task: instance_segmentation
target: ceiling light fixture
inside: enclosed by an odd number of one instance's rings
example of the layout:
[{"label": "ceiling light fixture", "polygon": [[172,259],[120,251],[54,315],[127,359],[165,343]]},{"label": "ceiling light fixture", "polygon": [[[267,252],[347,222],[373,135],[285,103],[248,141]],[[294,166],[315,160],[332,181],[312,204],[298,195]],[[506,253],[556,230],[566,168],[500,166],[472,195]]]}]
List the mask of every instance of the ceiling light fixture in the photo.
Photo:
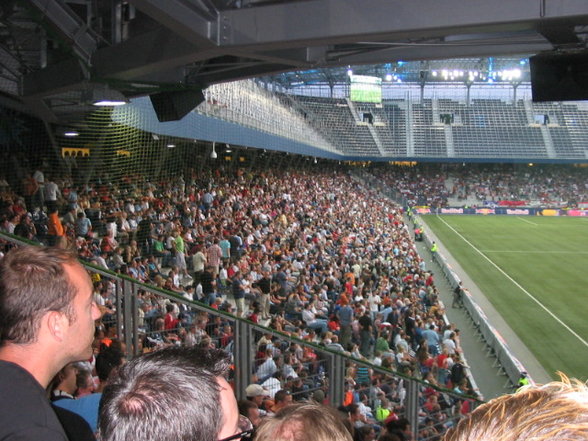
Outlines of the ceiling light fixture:
[{"label": "ceiling light fixture", "polygon": [[102,107],[106,107],[119,106],[127,104],[128,100],[122,93],[118,91],[105,86],[106,87],[96,87],[91,91],[92,97],[91,101],[94,106]]}]

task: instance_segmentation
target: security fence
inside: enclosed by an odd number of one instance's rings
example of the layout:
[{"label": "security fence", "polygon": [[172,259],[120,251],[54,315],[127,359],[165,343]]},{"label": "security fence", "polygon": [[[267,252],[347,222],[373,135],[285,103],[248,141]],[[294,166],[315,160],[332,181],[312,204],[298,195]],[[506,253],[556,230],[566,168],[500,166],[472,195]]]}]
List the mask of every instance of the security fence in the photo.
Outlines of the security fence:
[{"label": "security fence", "polygon": [[[346,411],[360,413],[364,424],[371,424],[378,430],[385,419],[407,418],[415,439],[424,440],[439,439],[439,435],[455,424],[458,419],[478,405],[478,400],[436,386],[425,373],[420,372],[422,379],[413,378],[403,374],[315,343],[305,337],[301,338],[263,326],[210,307],[203,303],[191,300],[182,295],[139,282],[131,278],[82,262],[94,281],[99,281],[109,287],[102,291],[112,299],[103,309],[104,313],[99,328],[105,335],[120,338],[130,358],[166,345],[196,345],[224,348],[232,357],[231,378],[237,398],[244,399],[246,386],[253,383],[261,384],[271,397],[280,389],[288,389],[295,400],[313,399],[339,407],[354,402],[357,406],[346,406]],[[0,233],[0,246],[6,250],[27,243],[13,236]],[[167,311],[176,319],[171,328],[165,318]]]}]

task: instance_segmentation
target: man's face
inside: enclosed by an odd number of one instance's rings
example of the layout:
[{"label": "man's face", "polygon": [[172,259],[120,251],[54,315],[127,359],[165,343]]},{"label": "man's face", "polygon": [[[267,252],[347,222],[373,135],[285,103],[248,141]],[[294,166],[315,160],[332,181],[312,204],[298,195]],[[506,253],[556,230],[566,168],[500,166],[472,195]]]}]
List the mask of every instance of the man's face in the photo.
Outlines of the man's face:
[{"label": "man's face", "polygon": [[83,267],[77,263],[64,265],[65,270],[68,275],[70,283],[77,289],[77,293],[73,301],[73,307],[74,317],[69,326],[66,335],[65,347],[71,361],[79,361],[88,359],[92,354],[92,344],[94,337],[95,326],[94,321],[100,317],[100,312],[96,304],[93,299],[93,289],[91,280]]},{"label": "man's face", "polygon": [[222,439],[232,436],[240,432],[239,425],[239,415],[237,402],[232,389],[226,380],[221,377],[217,377],[217,381],[220,387],[220,403],[223,415],[222,418],[223,423],[217,438]]}]

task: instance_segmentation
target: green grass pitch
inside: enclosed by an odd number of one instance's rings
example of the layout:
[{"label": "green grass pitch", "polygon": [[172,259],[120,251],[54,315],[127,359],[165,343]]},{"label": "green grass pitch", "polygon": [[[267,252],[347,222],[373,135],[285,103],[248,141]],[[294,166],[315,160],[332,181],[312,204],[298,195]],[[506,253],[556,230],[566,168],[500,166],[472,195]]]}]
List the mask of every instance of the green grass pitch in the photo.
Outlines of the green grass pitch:
[{"label": "green grass pitch", "polygon": [[[444,245],[483,292],[490,301],[553,378],[558,378],[555,373],[558,369],[569,376],[584,380],[588,379],[588,219],[582,218],[514,216],[430,216],[422,217]],[[540,306],[531,296],[545,307]]]}]

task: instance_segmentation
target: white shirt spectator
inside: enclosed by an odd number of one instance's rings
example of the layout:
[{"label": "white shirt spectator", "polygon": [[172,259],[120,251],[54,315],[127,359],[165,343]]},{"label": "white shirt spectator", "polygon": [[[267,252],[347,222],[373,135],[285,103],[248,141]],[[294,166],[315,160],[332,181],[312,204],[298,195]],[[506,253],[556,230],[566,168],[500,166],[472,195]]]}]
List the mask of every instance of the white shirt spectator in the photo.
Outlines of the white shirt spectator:
[{"label": "white shirt spectator", "polygon": [[50,182],[45,183],[44,189],[45,193],[45,200],[48,201],[57,201],[58,196],[61,196],[61,193],[56,183],[52,181],[48,181]]},{"label": "white shirt spectator", "polygon": [[260,385],[269,392],[268,394],[271,399],[273,400],[277,391],[281,390],[282,388],[281,384],[279,380],[273,377],[270,377]]},{"label": "white shirt spectator", "polygon": [[443,345],[447,348],[449,355],[455,355],[456,351],[456,346],[455,342],[451,339],[448,338],[443,341]]},{"label": "white shirt spectator", "polygon": [[258,368],[256,372],[256,375],[258,379],[263,379],[273,375],[277,370],[277,367],[273,359],[274,358],[268,357]]}]

